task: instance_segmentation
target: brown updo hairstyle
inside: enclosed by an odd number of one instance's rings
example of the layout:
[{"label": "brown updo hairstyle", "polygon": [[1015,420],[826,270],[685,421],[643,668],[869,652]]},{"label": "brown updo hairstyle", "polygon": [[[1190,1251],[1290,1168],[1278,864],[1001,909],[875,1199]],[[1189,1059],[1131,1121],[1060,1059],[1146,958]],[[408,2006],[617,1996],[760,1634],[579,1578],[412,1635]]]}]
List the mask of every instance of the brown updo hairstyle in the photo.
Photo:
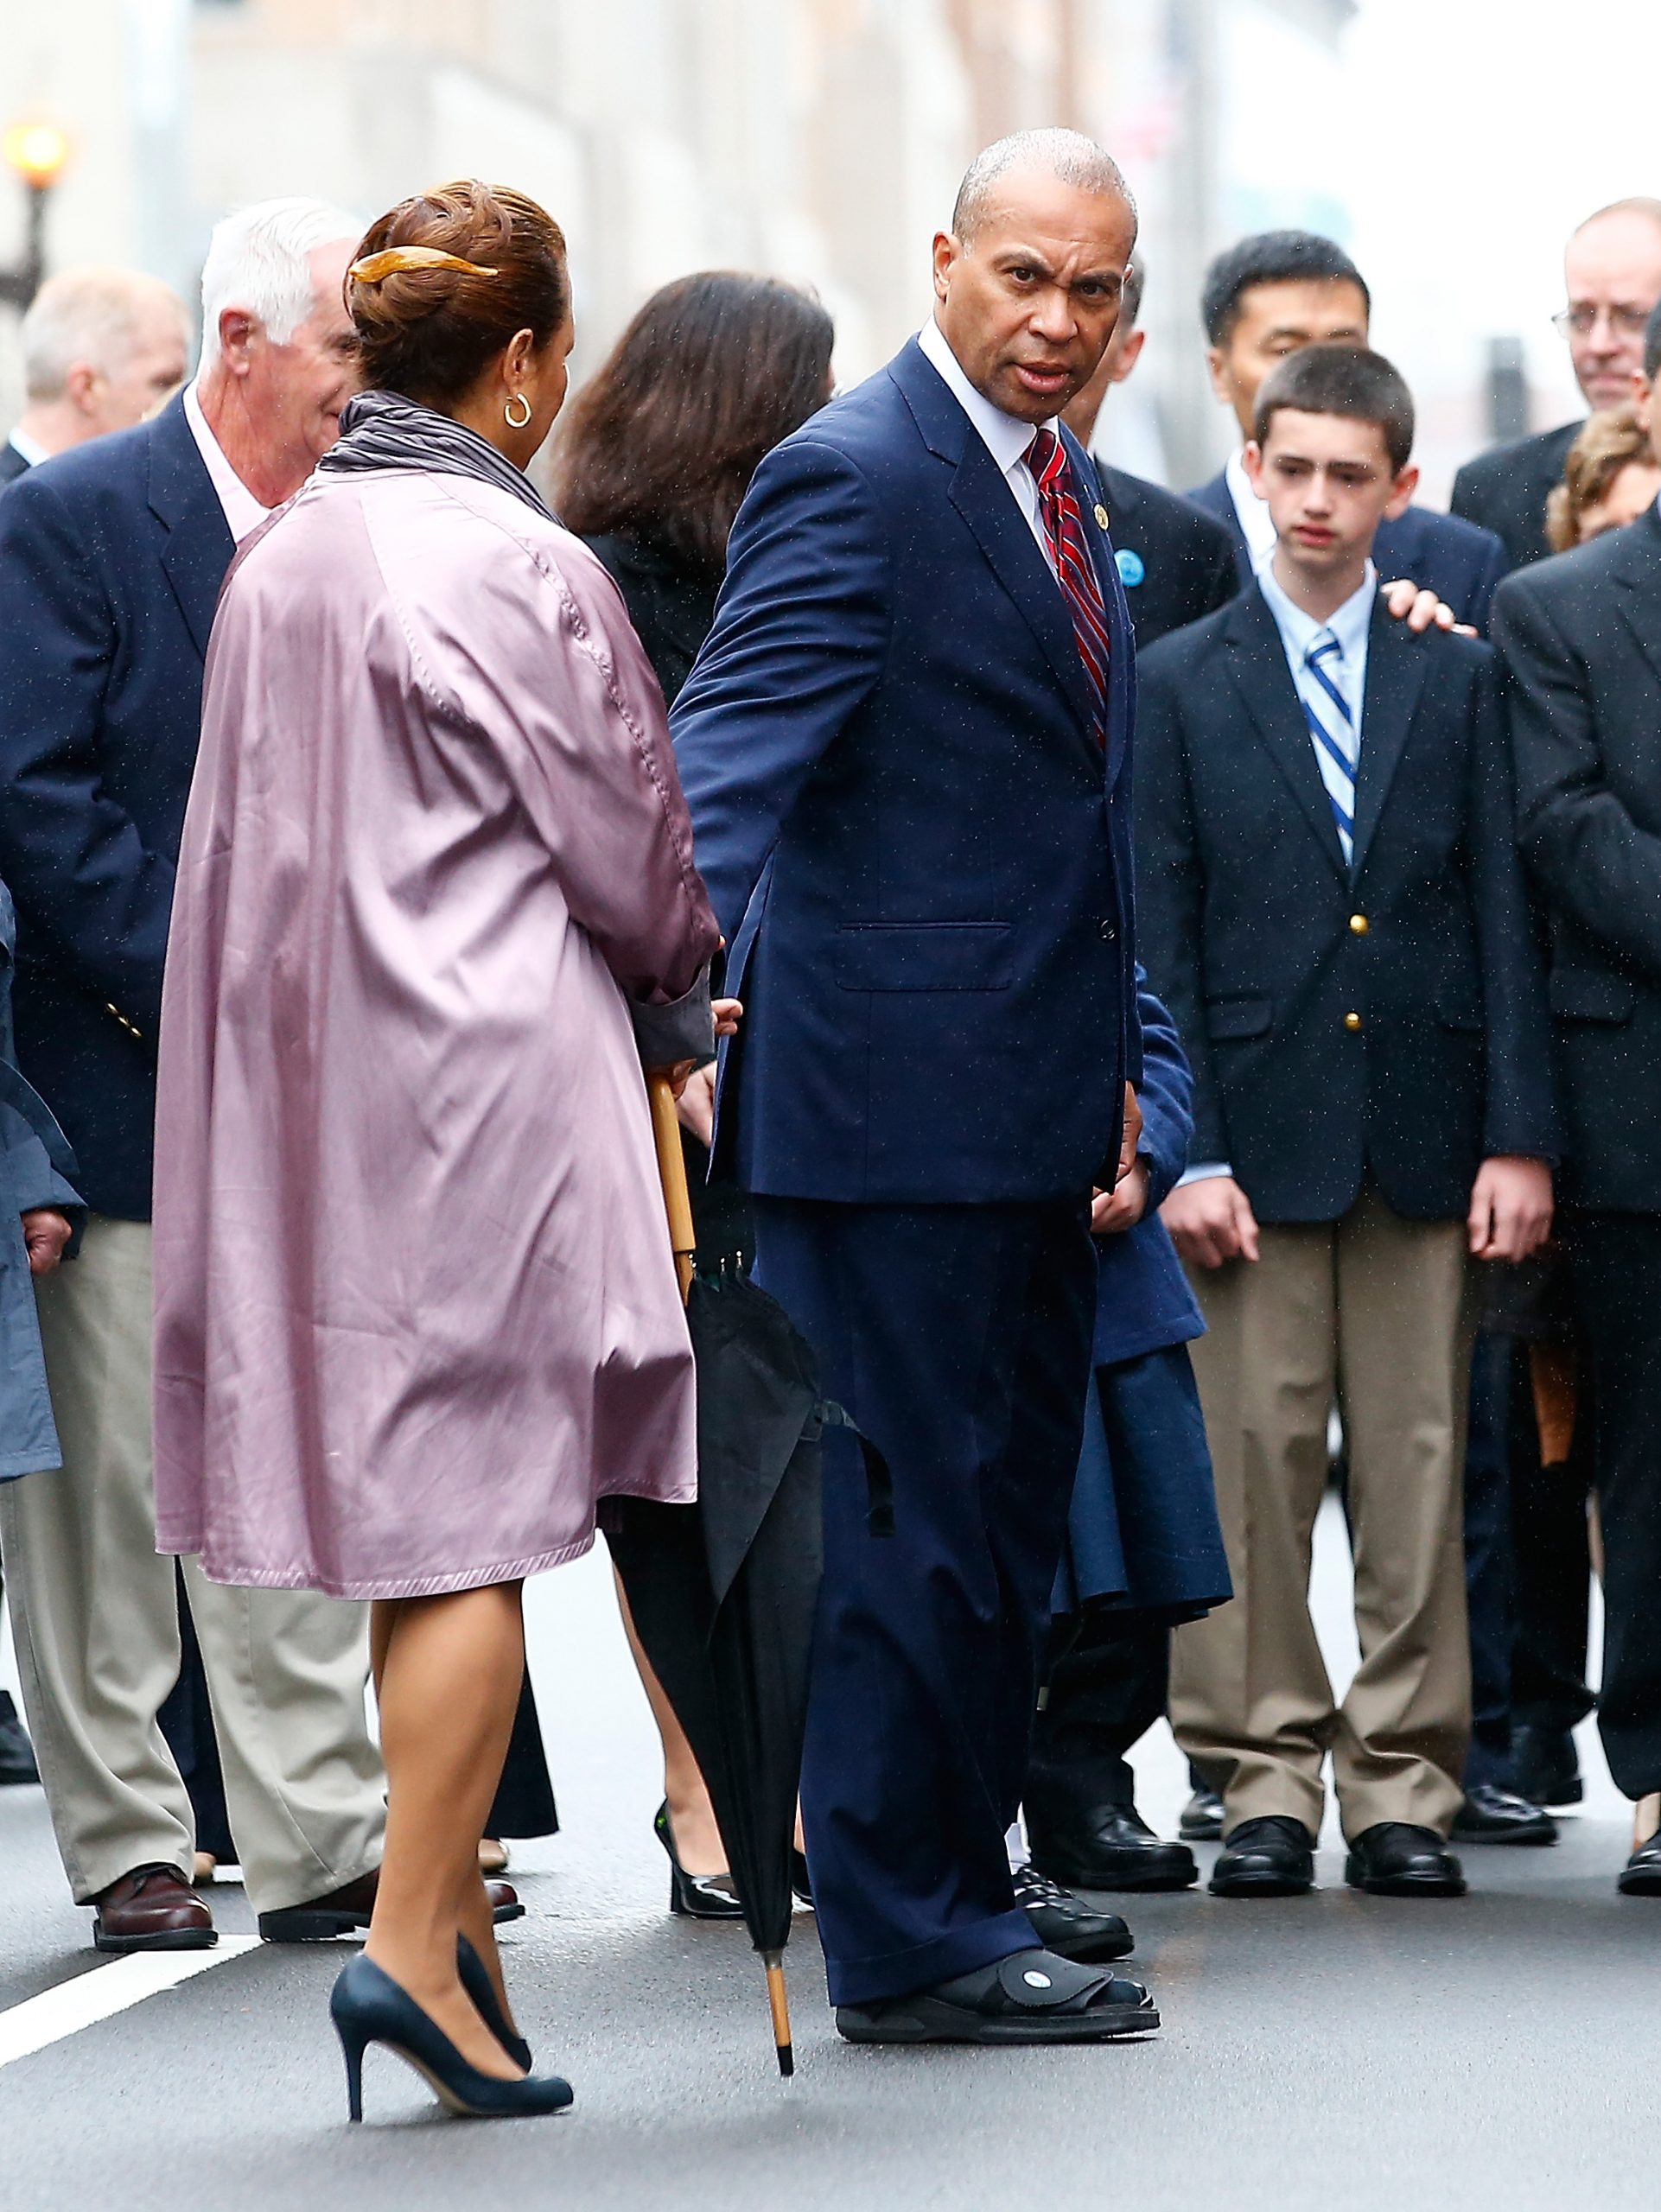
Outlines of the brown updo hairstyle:
[{"label": "brown updo hairstyle", "polygon": [[[512,190],[463,179],[407,199],[378,219],[363,238],[344,289],[366,384],[442,410],[466,394],[519,331],[529,328],[541,348],[564,323],[570,303],[565,241],[558,225],[537,203]],[[423,265],[397,266],[398,249],[415,249],[433,257]]]},{"label": "brown updo hairstyle", "polygon": [[671,281],[639,309],[608,358],[568,408],[554,458],[555,497],[563,521],[585,537],[616,533],[652,544],[718,578],[724,566],[728,535],[755,469],[768,451],[818,411],[827,399],[835,327],[817,298],[787,283],[734,272],[707,271]]},{"label": "brown updo hairstyle", "polygon": [[1632,407],[1592,413],[1580,430],[1567,456],[1563,480],[1550,492],[1546,506],[1546,535],[1555,551],[1569,550],[1580,543],[1582,514],[1607,499],[1624,469],[1635,463],[1643,467],[1652,464],[1653,454],[1650,439]]}]

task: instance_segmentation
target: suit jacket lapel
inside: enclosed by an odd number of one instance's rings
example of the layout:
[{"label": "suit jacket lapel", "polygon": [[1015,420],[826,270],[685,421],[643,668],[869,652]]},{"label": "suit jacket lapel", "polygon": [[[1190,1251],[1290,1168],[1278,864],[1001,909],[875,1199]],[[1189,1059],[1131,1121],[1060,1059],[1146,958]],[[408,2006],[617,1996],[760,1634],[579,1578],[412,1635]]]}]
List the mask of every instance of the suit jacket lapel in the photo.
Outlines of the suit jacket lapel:
[{"label": "suit jacket lapel", "polygon": [[889,367],[931,451],[956,466],[950,497],[1040,646],[1072,708],[1081,737],[1095,750],[1091,696],[1066,603],[1007,483],[964,411],[913,340]]},{"label": "suit jacket lapel", "polygon": [[220,588],[236,548],[220,500],[203,461],[180,398],[175,398],[151,426],[149,505],[168,534],[160,561],[198,651],[205,656]]},{"label": "suit jacket lapel", "polygon": [[1249,587],[1256,574],[1250,545],[1242,527],[1225,471],[1187,496],[1222,523],[1228,532],[1234,548],[1237,570],[1243,585]]},{"label": "suit jacket lapel", "polygon": [[1369,629],[1366,672],[1357,780],[1352,871],[1359,875],[1402,754],[1428,671],[1427,646],[1407,630],[1406,623],[1391,617],[1380,600],[1375,606]]},{"label": "suit jacket lapel", "polygon": [[1613,572],[1622,614],[1651,668],[1661,677],[1661,518],[1653,505],[1622,533],[1621,557]]},{"label": "suit jacket lapel", "polygon": [[1226,635],[1231,652],[1230,669],[1258,736],[1289,786],[1326,856],[1341,876],[1349,873],[1308,727],[1275,619],[1260,590],[1254,588],[1230,608]]}]

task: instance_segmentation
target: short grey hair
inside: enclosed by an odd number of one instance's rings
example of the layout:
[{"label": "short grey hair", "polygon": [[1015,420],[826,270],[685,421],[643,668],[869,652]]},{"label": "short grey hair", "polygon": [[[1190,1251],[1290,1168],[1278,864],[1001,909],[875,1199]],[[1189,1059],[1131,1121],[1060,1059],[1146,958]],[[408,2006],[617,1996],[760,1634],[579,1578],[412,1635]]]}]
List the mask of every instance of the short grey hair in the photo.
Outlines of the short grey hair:
[{"label": "short grey hair", "polygon": [[1122,199],[1136,214],[1135,200],[1117,164],[1099,143],[1079,132],[1066,129],[1047,128],[1021,130],[998,140],[980,153],[965,173],[956,198],[951,219],[952,234],[966,244],[983,219],[992,187],[1009,172],[1023,168],[1041,169],[1077,189]]},{"label": "short grey hair", "polygon": [[239,309],[257,320],[274,343],[285,344],[313,312],[315,299],[309,256],[319,247],[360,239],[366,227],[359,219],[332,205],[309,198],[289,197],[253,204],[223,219],[213,231],[202,272],[201,365],[205,370],[219,357],[219,319],[227,308]]},{"label": "short grey hair", "polygon": [[21,338],[25,389],[29,402],[50,402],[63,397],[71,371],[83,364],[108,377],[118,374],[136,343],[148,310],[171,308],[188,338],[189,316],[184,304],[160,278],[116,267],[87,266],[60,271],[40,288],[22,323]]}]

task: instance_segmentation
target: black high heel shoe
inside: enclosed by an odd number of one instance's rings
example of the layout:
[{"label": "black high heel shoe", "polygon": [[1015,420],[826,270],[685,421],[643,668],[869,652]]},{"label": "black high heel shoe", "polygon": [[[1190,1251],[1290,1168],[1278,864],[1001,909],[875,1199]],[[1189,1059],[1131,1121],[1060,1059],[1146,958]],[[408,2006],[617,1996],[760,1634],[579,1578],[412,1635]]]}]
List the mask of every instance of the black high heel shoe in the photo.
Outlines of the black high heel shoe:
[{"label": "black high heel shoe", "polygon": [[813,1900],[807,1860],[805,1853],[792,1846],[790,1855],[791,1884],[793,1895],[802,1904],[811,1907]]},{"label": "black high heel shoe", "polygon": [[574,2094],[568,2082],[556,2076],[500,2080],[474,2068],[427,2013],[372,1960],[360,1955],[344,1968],[334,1985],[329,2005],[347,2064],[349,2120],[362,2121],[362,2056],[371,2044],[378,2044],[398,2055],[424,2077],[445,2107],[467,2118],[535,2116],[558,2113],[571,2105]]},{"label": "black high heel shoe", "polygon": [[688,1873],[680,1864],[673,1840],[666,1802],[660,1806],[654,1820],[654,1831],[670,1859],[671,1869],[670,1910],[673,1915],[714,1920],[741,1920],[742,1906],[729,1873],[705,1876]]},{"label": "black high heel shoe", "polygon": [[530,2044],[508,2025],[487,1967],[467,1937],[458,1935],[458,1972],[462,1986],[486,2025],[506,2055],[515,2063],[529,2073],[533,2062]]}]

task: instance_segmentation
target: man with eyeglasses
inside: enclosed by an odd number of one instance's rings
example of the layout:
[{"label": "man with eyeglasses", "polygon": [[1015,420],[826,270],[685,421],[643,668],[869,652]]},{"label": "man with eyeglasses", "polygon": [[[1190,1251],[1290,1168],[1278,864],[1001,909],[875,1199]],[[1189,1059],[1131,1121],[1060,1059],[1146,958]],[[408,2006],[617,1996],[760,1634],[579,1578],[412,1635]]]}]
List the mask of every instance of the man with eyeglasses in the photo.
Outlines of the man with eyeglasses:
[{"label": "man with eyeglasses", "polygon": [[[1568,306],[1553,319],[1568,342],[1576,380],[1590,410],[1613,410],[1631,404],[1634,376],[1642,371],[1645,327],[1661,296],[1661,199],[1629,196],[1588,217],[1571,236],[1564,254]],[[1567,454],[1582,424],[1579,420],[1493,449],[1467,464],[1455,477],[1451,512],[1492,531],[1503,539],[1514,568],[1546,557],[1552,551],[1545,533],[1545,507],[1550,493],[1562,479]]]}]

